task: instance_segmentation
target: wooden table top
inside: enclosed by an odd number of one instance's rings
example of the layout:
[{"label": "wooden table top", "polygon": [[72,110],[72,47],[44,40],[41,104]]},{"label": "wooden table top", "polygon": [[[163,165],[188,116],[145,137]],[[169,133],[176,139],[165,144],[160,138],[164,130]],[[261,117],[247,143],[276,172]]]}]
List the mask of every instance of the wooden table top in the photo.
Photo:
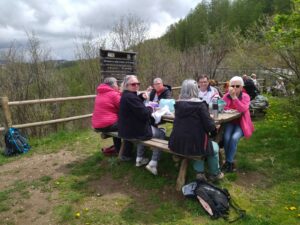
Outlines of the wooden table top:
[{"label": "wooden table top", "polygon": [[[220,113],[218,114],[218,118],[214,118],[214,120],[216,124],[220,124],[228,122],[240,117],[241,115],[241,113],[237,112],[229,112],[231,113],[225,112],[227,113],[223,112],[225,113]],[[174,114],[170,115],[166,115],[162,116],[162,120],[168,122],[173,122],[175,118]]]}]

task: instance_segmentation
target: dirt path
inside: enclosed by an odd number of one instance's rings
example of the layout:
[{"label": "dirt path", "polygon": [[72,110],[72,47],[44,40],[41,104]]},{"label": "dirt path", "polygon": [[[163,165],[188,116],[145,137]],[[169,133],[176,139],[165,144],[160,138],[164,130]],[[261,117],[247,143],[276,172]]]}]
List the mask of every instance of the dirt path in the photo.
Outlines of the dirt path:
[{"label": "dirt path", "polygon": [[[68,175],[70,171],[70,164],[79,163],[85,160],[85,157],[79,156],[74,153],[67,151],[59,151],[61,152],[42,155],[37,154],[30,157],[25,157],[10,163],[0,166],[0,191],[3,192],[14,188],[23,182],[27,185],[24,189],[20,188],[20,191],[13,192],[12,197],[9,201],[10,208],[7,210],[1,210],[1,194],[0,197],[0,224],[11,225],[26,225],[57,224],[57,220],[53,214],[53,210],[59,205],[65,204],[60,198],[60,191],[52,187],[50,191],[44,191],[39,187],[35,187],[35,182],[47,177],[53,181],[61,176]],[[150,204],[144,205],[149,196],[151,191],[147,190],[142,191],[129,184],[128,177],[124,177],[120,180],[112,178],[111,174],[105,174],[99,179],[89,182],[87,191],[95,194],[84,199],[82,207],[97,209],[103,212],[108,212],[112,209],[121,211],[123,207],[117,207],[114,205],[117,200],[129,198],[136,202],[142,208],[152,209],[156,206]],[[178,201],[183,200],[183,197],[172,187],[166,187],[156,193],[162,200],[176,197]],[[49,182],[49,187],[53,186],[53,182]],[[107,162],[101,165],[105,167]]]},{"label": "dirt path", "polygon": [[[84,161],[87,156],[81,156],[73,152],[61,150],[60,152],[43,155],[37,154],[30,157],[25,157],[10,163],[0,166],[0,224],[11,225],[25,225],[58,224],[53,212],[56,206],[65,204],[60,198],[60,194],[59,189],[53,188],[53,181],[63,176],[68,176],[73,165]],[[138,205],[135,207],[148,211],[154,210],[155,205],[146,200],[152,195],[157,195],[161,201],[173,199],[177,202],[184,201],[184,197],[171,186],[156,191],[144,190],[142,191],[130,185],[129,177],[122,177],[122,179],[113,179],[111,174],[103,174],[100,179],[93,180],[88,183],[87,192],[93,194],[85,198],[80,207],[99,210],[102,212],[110,212],[113,208],[115,213],[122,210],[122,206],[115,206],[116,202],[122,202],[122,199],[130,199]],[[255,172],[244,174],[246,173],[239,174],[239,178],[236,182],[236,184],[245,188],[251,188],[251,186],[263,186],[267,184],[265,177]],[[48,185],[45,181],[45,187],[36,187],[35,182],[43,180],[43,178],[51,180]],[[18,191],[13,191],[9,199],[5,199],[5,192],[14,189]],[[5,207],[1,202],[9,202],[9,208],[5,209]],[[102,161],[101,167],[106,167],[107,161]],[[23,181],[26,187],[21,187]]]},{"label": "dirt path", "polygon": [[[68,165],[77,161],[79,157],[68,151],[59,151],[61,152],[42,155],[37,154],[30,157],[26,157],[4,165],[0,167],[0,191],[2,192],[13,188],[17,185],[16,182],[26,182],[26,184],[46,176],[50,178],[55,179],[63,175],[69,171]],[[9,210],[3,210],[0,213],[0,224],[18,224],[27,225],[31,224],[35,225],[48,224],[55,224],[51,215],[53,207],[59,203],[58,190],[50,190],[52,192],[42,191],[32,186],[25,189],[13,193],[13,198],[9,199],[9,201],[12,206]]]}]

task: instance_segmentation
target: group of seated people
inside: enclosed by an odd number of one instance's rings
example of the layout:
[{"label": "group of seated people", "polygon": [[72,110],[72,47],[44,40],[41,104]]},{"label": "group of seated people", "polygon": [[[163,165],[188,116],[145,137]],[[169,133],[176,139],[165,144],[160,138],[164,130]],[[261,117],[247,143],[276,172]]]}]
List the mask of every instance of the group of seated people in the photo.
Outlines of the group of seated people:
[{"label": "group of seated people", "polygon": [[[235,172],[235,167],[233,163],[237,148],[237,144],[241,137],[250,137],[254,129],[250,116],[249,110],[250,98],[248,94],[243,91],[244,82],[242,77],[236,76],[230,80],[230,86],[227,93],[222,97],[226,104],[225,109],[234,109],[241,113],[241,117],[225,124],[225,128],[223,137],[226,160],[224,164],[220,168],[219,161],[219,147],[217,143],[212,141],[212,137],[217,134],[219,127],[215,123],[208,110],[208,104],[215,98],[220,98],[219,90],[210,85],[208,76],[204,75],[199,77],[198,82],[192,79],[183,80],[179,97],[175,104],[175,117],[173,127],[168,144],[171,151],[188,156],[204,156],[208,164],[208,172],[205,176],[204,169],[204,161],[200,160],[194,161],[193,166],[196,172],[196,179],[204,179],[208,178],[212,181],[222,179],[224,176],[223,172]],[[92,126],[96,131],[103,132],[118,131],[119,138],[113,138],[114,147],[117,152],[120,150],[121,142],[120,138],[124,139],[124,151],[120,160],[127,161],[133,159],[133,144],[129,140],[148,140],[154,137],[160,139],[165,139],[165,130],[159,127],[153,123],[152,113],[154,112],[154,108],[144,103],[148,100],[158,102],[162,99],[166,99],[171,98],[171,87],[164,84],[162,78],[154,78],[152,87],[148,88],[146,92],[139,92],[140,83],[138,79],[135,75],[126,75],[119,89],[116,78],[111,77],[105,78],[103,83],[98,86],[93,115],[92,118]],[[135,163],[137,167],[146,166],[146,169],[156,176],[158,174],[157,169],[160,153],[160,149],[154,149],[150,160],[144,157],[144,148],[143,144],[137,144]]]}]

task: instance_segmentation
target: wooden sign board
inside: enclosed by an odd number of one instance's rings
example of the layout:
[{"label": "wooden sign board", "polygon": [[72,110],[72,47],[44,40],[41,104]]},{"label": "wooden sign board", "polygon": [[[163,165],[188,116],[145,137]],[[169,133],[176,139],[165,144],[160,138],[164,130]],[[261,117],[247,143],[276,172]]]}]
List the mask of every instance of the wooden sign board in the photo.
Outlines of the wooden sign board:
[{"label": "wooden sign board", "polygon": [[124,76],[129,75],[136,75],[136,53],[134,52],[117,51],[100,49],[100,62],[102,79],[106,78],[107,77],[114,77],[119,81],[123,80]]}]

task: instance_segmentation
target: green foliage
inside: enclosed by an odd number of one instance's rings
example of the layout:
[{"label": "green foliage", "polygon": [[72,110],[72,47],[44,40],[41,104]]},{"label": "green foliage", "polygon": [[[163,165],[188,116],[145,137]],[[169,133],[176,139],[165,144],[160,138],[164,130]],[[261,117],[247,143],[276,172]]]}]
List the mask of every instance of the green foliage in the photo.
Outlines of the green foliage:
[{"label": "green foliage", "polygon": [[170,26],[168,31],[165,36],[171,45],[182,51],[194,46],[198,43],[203,44],[209,40],[208,33],[214,33],[222,27],[227,27],[229,31],[240,30],[242,34],[247,35],[247,30],[262,18],[265,16],[270,16],[276,13],[290,13],[290,0],[232,0],[234,1],[226,0],[213,0],[211,1],[203,1],[197,5],[197,7],[188,14],[187,17],[175,24]]},{"label": "green foliage", "polygon": [[298,0],[294,0],[294,6],[291,14],[279,14],[275,15],[273,20],[274,24],[271,28],[267,35],[267,38],[272,42],[275,47],[281,49],[285,49],[287,48],[292,50],[296,47],[298,51],[299,50],[300,40],[300,1]]},{"label": "green foliage", "polygon": [[273,24],[267,32],[265,38],[269,42],[271,47],[276,51],[279,57],[285,63],[286,67],[293,71],[293,76],[286,76],[285,78],[290,82],[289,89],[294,91],[295,95],[291,96],[289,108],[291,112],[296,118],[295,122],[296,127],[299,127],[300,107],[300,69],[299,71],[300,63],[300,0],[293,0],[293,7],[291,13],[287,14],[278,14],[274,16],[273,20]]}]

